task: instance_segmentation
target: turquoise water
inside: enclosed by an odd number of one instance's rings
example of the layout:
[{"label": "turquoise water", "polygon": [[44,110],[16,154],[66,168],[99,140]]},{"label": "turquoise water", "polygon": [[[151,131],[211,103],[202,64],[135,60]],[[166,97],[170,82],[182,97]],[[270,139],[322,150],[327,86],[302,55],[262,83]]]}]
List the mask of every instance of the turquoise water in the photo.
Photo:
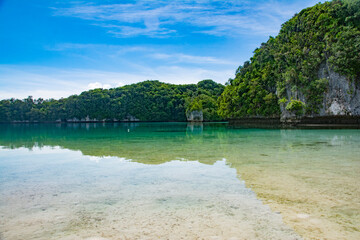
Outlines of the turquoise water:
[{"label": "turquoise water", "polygon": [[231,128],[222,123],[197,124],[175,123],[128,123],[130,124],[0,125],[0,239],[299,239],[304,238],[359,239],[360,213],[360,191],[359,187],[360,173],[360,130],[294,130]]}]

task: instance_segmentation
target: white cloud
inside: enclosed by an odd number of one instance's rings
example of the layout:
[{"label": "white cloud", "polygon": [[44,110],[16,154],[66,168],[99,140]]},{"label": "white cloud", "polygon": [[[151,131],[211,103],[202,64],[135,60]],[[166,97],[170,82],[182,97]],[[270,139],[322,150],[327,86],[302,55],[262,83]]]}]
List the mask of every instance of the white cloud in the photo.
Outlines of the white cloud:
[{"label": "white cloud", "polygon": [[[134,58],[138,54],[142,54],[141,58],[146,60],[151,63],[154,59],[158,60],[162,60],[166,63],[176,64],[181,63],[203,65],[209,64],[224,65],[233,65],[239,59],[236,55],[236,59],[228,60],[212,56],[201,56],[175,52],[172,48],[169,49],[165,46],[133,46],[98,44],[84,44],[62,43],[52,46],[47,46],[45,50],[54,51],[60,51],[64,54],[72,54],[74,57],[72,50],[78,51],[82,51],[82,55],[78,57],[86,56],[92,60],[102,62],[110,60],[106,58],[111,58],[111,61],[122,61],[123,65],[126,63],[131,65],[140,58],[131,61],[130,57]],[[72,51],[67,52],[68,50]]]},{"label": "white cloud", "polygon": [[217,58],[208,56],[201,56],[189,55],[180,53],[174,54],[170,54],[156,53],[151,55],[152,58],[163,60],[169,60],[176,63],[188,63],[207,64],[228,64],[232,65],[235,63],[232,61],[230,61]]},{"label": "white cloud", "polygon": [[124,83],[120,82],[119,82],[115,84],[115,87],[121,87],[125,85]]},{"label": "white cloud", "polygon": [[103,84],[99,82],[95,82],[93,83],[89,83],[88,85],[88,89],[98,89],[96,88],[108,89],[112,87],[110,84]]},{"label": "white cloud", "polygon": [[196,28],[190,31],[219,36],[227,35],[234,36],[241,34],[259,34],[272,35],[277,34],[282,22],[288,19],[303,8],[319,2],[315,0],[307,0],[290,2],[281,2],[280,0],[267,2],[259,1],[198,1],[184,0],[166,1],[138,0],[133,3],[119,4],[100,4],[78,3],[65,8],[54,8],[56,15],[69,16],[91,21],[91,24],[98,25],[108,29],[108,32],[117,37],[129,37],[139,35],[144,35],[154,37],[163,37],[176,34],[180,31],[179,24]]}]

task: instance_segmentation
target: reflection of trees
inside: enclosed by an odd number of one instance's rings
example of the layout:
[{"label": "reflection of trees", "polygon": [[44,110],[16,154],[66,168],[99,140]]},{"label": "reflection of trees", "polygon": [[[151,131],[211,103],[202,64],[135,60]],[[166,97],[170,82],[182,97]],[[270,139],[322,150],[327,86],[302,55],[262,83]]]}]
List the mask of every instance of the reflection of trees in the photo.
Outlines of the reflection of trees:
[{"label": "reflection of trees", "polygon": [[[0,140],[0,145],[11,148],[25,147],[31,149],[34,147],[51,146],[58,146],[72,150],[80,150],[84,155],[97,156],[110,156],[123,157],[139,162],[150,164],[156,164],[178,159],[194,160],[198,160],[204,163],[211,164],[223,158],[222,144],[218,143],[226,136],[224,124],[201,124],[195,125],[184,123],[122,123],[108,124],[84,123],[82,124],[50,124],[28,125],[1,125],[2,138]],[[217,150],[209,152],[209,149]],[[203,133],[204,128],[206,133]]]},{"label": "reflection of trees", "polygon": [[29,148],[47,146],[58,146],[72,150],[80,150],[84,155],[97,156],[111,156],[122,157],[143,163],[156,164],[178,159],[195,160],[205,163],[211,164],[226,157],[228,164],[238,169],[247,164],[280,164],[284,161],[296,160],[300,156],[307,156],[307,152],[311,151],[314,157],[324,149],[333,146],[342,145],[356,135],[352,136],[351,131],[341,130],[291,130],[257,129],[228,129],[225,124],[219,123],[117,123],[111,124],[87,123],[77,124],[73,124],[5,125],[0,125],[1,138],[0,145],[10,148],[24,147]]}]

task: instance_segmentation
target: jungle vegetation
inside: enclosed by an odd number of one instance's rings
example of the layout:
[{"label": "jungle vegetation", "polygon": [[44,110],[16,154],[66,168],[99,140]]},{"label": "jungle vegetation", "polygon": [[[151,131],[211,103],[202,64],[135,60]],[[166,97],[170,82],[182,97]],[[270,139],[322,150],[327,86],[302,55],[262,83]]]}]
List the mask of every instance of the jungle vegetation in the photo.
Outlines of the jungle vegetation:
[{"label": "jungle vegetation", "polygon": [[[297,115],[308,114],[317,114],[322,103],[324,94],[328,86],[328,79],[319,79],[318,72],[321,65],[325,65],[357,84],[360,84],[360,0],[334,0],[329,2],[321,3],[305,9],[283,24],[278,36],[269,38],[268,41],[255,50],[252,58],[237,69],[234,79],[229,80],[225,89],[219,100],[219,114],[225,118],[233,118],[267,116],[279,117],[283,108]],[[299,94],[304,95],[305,101],[300,101]]]},{"label": "jungle vegetation", "polygon": [[83,92],[79,95],[75,95],[57,100],[51,99],[46,100],[42,99],[33,99],[31,96],[23,100],[15,99],[9,99],[0,101],[0,122],[23,121],[27,121],[31,122],[38,121],[42,122],[47,121],[64,121],[76,119],[79,120],[86,118],[100,120],[122,120],[131,118],[135,118],[141,121],[186,121],[186,112],[194,108],[194,106],[201,106],[196,108],[203,111],[205,121],[216,121],[221,120],[217,112],[217,100],[223,91],[224,86],[211,80],[203,80],[197,84],[177,85],[164,83],[157,81],[146,81],[117,88],[109,89],[96,89]]}]

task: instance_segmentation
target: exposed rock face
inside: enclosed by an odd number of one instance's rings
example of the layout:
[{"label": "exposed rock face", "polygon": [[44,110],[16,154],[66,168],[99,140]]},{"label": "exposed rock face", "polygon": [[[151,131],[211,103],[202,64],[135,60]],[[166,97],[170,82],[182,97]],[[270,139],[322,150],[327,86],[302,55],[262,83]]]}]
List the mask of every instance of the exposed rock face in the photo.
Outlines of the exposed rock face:
[{"label": "exposed rock face", "polygon": [[[324,95],[323,102],[320,108],[318,114],[307,115],[304,117],[317,117],[340,116],[355,116],[360,117],[360,86],[353,81],[351,81],[344,76],[341,75],[332,70],[328,64],[326,62],[320,66],[318,73],[318,79],[324,79],[324,78],[328,80],[328,88]],[[306,104],[306,100],[304,94],[300,91],[292,91],[289,89],[287,89],[287,100],[292,98],[300,100]],[[285,109],[285,104],[281,104],[281,120],[284,122],[296,118],[295,114],[290,112]]]},{"label": "exposed rock face", "polygon": [[[87,118],[83,118],[79,119],[75,117],[73,118],[66,119],[66,122],[72,123],[85,122],[95,122],[106,121],[104,120],[99,120],[95,118],[93,119],[89,118],[89,116],[85,117]],[[62,120],[58,120],[56,121],[62,122]]]},{"label": "exposed rock face", "polygon": [[360,86],[350,81],[345,77],[331,70],[327,64],[325,64],[319,68],[319,78],[327,78],[329,82],[329,86],[328,90],[325,94],[323,107],[320,110],[320,116],[337,115],[341,115],[360,116]]},{"label": "exposed rock face", "polygon": [[[286,110],[286,103],[282,103],[281,105],[280,103],[281,114],[280,118],[282,122],[285,122],[290,119],[291,120],[297,118],[296,114]],[[289,89],[288,87],[286,90],[287,99],[296,99],[306,104],[306,102],[304,94],[300,91],[291,91],[290,87]]]},{"label": "exposed rock face", "polygon": [[203,120],[203,112],[201,111],[192,111],[188,113],[187,114],[187,120],[191,122],[202,122]]},{"label": "exposed rock face", "polygon": [[125,118],[121,121],[131,122],[135,122],[140,120],[135,117],[129,114],[125,117],[127,118]]}]

